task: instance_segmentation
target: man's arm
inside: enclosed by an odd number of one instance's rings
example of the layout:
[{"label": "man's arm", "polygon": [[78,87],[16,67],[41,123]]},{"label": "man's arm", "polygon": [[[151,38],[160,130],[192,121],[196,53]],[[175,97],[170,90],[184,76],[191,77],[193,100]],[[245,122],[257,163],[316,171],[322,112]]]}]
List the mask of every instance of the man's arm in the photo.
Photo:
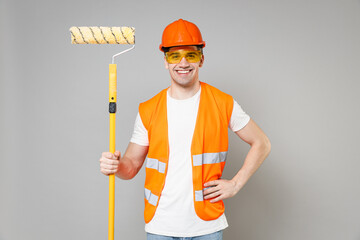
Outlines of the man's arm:
[{"label": "man's arm", "polygon": [[117,151],[113,154],[109,152],[103,152],[100,161],[100,169],[103,174],[107,175],[115,173],[116,176],[122,179],[126,180],[131,179],[136,176],[143,164],[145,160],[146,156],[148,152],[148,146],[142,146],[135,143],[130,142],[127,148],[123,157],[121,157],[121,152]]},{"label": "man's arm", "polygon": [[271,145],[269,139],[256,123],[251,119],[245,127],[238,131],[236,133],[240,138],[251,146],[251,147],[246,157],[243,165],[236,175],[230,180],[221,179],[205,183],[204,187],[212,187],[204,191],[204,199],[208,199],[213,198],[210,202],[216,202],[228,198],[233,197],[241,189],[260,166],[269,154],[271,149]]}]

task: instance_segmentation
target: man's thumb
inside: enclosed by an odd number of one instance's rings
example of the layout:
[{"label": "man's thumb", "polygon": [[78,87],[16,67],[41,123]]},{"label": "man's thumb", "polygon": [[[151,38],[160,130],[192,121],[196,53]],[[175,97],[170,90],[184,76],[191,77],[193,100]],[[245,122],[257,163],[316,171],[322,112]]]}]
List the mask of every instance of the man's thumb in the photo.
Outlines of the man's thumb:
[{"label": "man's thumb", "polygon": [[120,151],[115,151],[114,154],[117,159],[121,154]]}]

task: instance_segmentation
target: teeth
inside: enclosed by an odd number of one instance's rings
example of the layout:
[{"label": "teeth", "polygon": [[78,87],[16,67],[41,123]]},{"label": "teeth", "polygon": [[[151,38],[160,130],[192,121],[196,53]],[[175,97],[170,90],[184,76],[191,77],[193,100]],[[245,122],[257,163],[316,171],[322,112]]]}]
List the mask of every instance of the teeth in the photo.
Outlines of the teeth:
[{"label": "teeth", "polygon": [[184,71],[178,70],[178,73],[188,73],[189,71],[190,70],[185,70],[187,71],[183,70]]}]

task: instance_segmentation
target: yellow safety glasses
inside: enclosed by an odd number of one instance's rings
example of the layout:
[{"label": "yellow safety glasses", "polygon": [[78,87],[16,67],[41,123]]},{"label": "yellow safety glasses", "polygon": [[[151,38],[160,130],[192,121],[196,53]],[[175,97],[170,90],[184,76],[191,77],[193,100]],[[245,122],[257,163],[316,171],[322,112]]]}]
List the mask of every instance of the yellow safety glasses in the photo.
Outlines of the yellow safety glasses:
[{"label": "yellow safety glasses", "polygon": [[166,52],[165,55],[166,59],[169,64],[176,64],[180,62],[185,57],[186,60],[190,63],[195,63],[200,61],[202,56],[202,54],[200,50],[175,50],[177,51]]}]

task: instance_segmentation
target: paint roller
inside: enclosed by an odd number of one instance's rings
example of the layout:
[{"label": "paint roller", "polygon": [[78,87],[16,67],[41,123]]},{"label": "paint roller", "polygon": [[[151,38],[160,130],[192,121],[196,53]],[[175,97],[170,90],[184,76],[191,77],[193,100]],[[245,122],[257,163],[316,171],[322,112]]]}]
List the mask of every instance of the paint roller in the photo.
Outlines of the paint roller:
[{"label": "paint roller", "polygon": [[[116,93],[117,77],[116,64],[114,64],[115,57],[135,48],[135,27],[71,27],[70,29],[72,44],[133,44],[132,47],[112,56],[112,64],[109,64],[109,110],[110,120],[109,143],[109,151],[114,154],[115,150],[115,146],[116,100]],[[115,174],[111,174],[109,177],[109,207],[108,240],[114,240],[114,227],[115,193]]]}]

